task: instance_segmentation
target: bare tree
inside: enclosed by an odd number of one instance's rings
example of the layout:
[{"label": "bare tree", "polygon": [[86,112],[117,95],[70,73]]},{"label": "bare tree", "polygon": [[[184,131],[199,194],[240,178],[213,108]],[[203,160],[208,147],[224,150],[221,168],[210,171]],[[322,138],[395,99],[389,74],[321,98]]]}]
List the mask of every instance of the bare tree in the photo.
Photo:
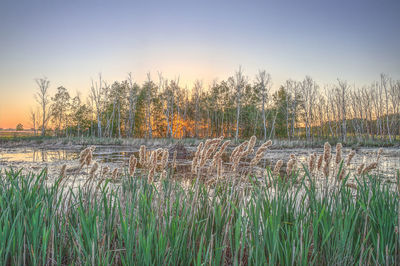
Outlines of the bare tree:
[{"label": "bare tree", "polygon": [[128,129],[127,136],[132,137],[134,133],[135,122],[135,118],[136,106],[138,94],[138,87],[133,81],[132,74],[128,72],[128,78],[127,80],[129,88],[128,87],[129,93],[129,97],[128,102],[129,106],[128,117]]},{"label": "bare tree", "polygon": [[271,77],[269,73],[268,72],[267,74],[265,70],[261,71],[260,69],[256,77],[256,85],[258,88],[261,96],[262,106],[262,115],[263,121],[264,141],[267,137],[266,116],[265,108],[268,100],[268,96],[271,86]]},{"label": "bare tree", "polygon": [[102,137],[102,130],[101,117],[102,109],[101,107],[102,105],[103,83],[101,74],[99,74],[99,82],[93,83],[92,79],[91,93],[90,97],[94,103],[96,110],[96,114],[98,133],[98,137]]},{"label": "bare tree", "polygon": [[235,96],[236,108],[236,126],[235,139],[236,143],[238,141],[239,129],[240,114],[241,108],[241,101],[243,90],[247,81],[247,79],[244,75],[241,66],[238,67],[240,68],[236,72],[234,76],[230,78],[230,83],[234,91]]},{"label": "bare tree", "polygon": [[38,91],[35,95],[36,100],[39,105],[40,105],[42,113],[41,115],[42,119],[42,126],[41,124],[42,131],[41,135],[45,137],[45,134],[46,126],[50,116],[48,115],[49,111],[49,102],[50,102],[49,98],[49,94],[48,90],[50,81],[46,78],[40,78],[42,79],[37,79],[35,80],[38,86]]}]

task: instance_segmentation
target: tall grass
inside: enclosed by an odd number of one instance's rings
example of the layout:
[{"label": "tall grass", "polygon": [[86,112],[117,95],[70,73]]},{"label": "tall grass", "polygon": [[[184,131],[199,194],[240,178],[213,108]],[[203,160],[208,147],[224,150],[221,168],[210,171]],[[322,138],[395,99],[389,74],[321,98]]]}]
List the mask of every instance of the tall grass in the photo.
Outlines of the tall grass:
[{"label": "tall grass", "polygon": [[287,179],[273,178],[270,170],[263,181],[249,177],[249,186],[245,187],[222,181],[211,188],[198,183],[185,187],[180,183],[167,178],[157,185],[148,183],[146,177],[125,175],[121,186],[113,186],[106,181],[99,186],[80,188],[76,190],[63,186],[62,182],[46,183],[46,170],[37,175],[24,175],[19,171],[8,170],[0,174],[0,265],[69,265],[73,264],[96,265],[250,265],[300,265],[353,264],[368,265],[377,264],[392,265],[400,263],[399,220],[399,193],[376,176],[372,175],[355,176],[358,188],[347,187],[345,179],[330,189],[320,188],[306,169],[300,177],[299,170]]}]

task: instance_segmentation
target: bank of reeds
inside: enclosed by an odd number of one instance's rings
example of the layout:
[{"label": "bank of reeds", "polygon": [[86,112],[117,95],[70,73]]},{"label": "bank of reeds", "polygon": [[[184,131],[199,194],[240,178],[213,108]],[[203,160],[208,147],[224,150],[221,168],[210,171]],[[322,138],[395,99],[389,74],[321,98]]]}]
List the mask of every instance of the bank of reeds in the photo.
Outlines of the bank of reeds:
[{"label": "bank of reeds", "polygon": [[[84,187],[74,190],[60,182],[46,183],[46,170],[37,175],[24,175],[19,171],[10,170],[0,173],[0,265],[7,265],[166,265],[199,265],[203,264],[218,265],[324,265],[329,264],[358,265],[392,265],[400,263],[400,232],[399,191],[385,183],[376,175],[349,173],[331,189],[321,192],[310,171],[304,166],[304,175],[297,171],[284,178],[276,177],[268,168],[266,178],[262,183],[248,176],[251,185],[245,189],[227,182],[217,182],[212,189],[201,183],[187,187],[166,177],[159,184],[148,182],[147,173],[122,176],[122,185],[112,187],[109,179],[99,184],[90,182],[86,185],[97,188]],[[352,174],[356,182],[348,187],[346,181]],[[196,204],[191,203],[196,196]]]}]

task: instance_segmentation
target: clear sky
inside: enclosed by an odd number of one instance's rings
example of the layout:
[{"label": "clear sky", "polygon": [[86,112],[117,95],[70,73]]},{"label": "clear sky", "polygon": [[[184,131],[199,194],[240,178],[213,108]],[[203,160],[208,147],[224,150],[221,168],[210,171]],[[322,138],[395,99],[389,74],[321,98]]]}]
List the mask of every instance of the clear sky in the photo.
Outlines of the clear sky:
[{"label": "clear sky", "polygon": [[231,75],[240,64],[248,76],[253,79],[258,69],[265,69],[271,73],[275,88],[287,78],[300,79],[309,74],[321,84],[332,84],[340,77],[358,85],[368,84],[379,77],[380,72],[386,73],[396,79],[400,78],[400,1],[341,1],[337,0],[301,1],[258,1],[190,0],[182,1],[54,0],[50,1],[36,0],[0,0],[0,128],[15,127],[18,122],[22,122],[26,128],[30,127],[29,110],[35,106],[33,95],[36,89],[35,78],[46,77],[51,81],[50,86],[52,95],[57,86],[64,85],[73,96],[79,90],[85,97],[90,87],[90,81],[101,72],[106,81],[123,80],[130,71],[140,84],[149,70],[155,76],[158,70],[170,79],[180,76],[181,84],[190,86],[197,77],[206,83],[216,78],[224,79]]}]

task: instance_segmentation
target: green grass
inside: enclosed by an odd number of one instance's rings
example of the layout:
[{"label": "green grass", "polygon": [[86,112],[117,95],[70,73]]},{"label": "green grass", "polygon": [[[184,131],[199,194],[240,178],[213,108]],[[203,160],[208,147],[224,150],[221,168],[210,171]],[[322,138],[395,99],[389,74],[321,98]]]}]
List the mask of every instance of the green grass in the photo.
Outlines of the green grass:
[{"label": "green grass", "polygon": [[38,175],[24,175],[19,171],[8,170],[0,173],[0,265],[7,265],[74,265],[237,265],[241,264],[256,265],[320,265],[333,264],[354,265],[381,264],[392,265],[400,263],[400,240],[398,231],[399,217],[399,193],[391,189],[376,176],[366,176],[357,180],[358,186],[356,191],[342,183],[333,190],[321,191],[307,173],[303,176],[294,176],[288,180],[272,180],[272,187],[268,189],[251,180],[254,184],[248,188],[222,183],[211,190],[197,184],[185,189],[177,182],[165,180],[157,187],[147,183],[145,178],[124,176],[122,185],[116,187],[106,182],[99,187],[92,185],[73,191],[63,186],[63,181],[47,186],[45,171]]}]

